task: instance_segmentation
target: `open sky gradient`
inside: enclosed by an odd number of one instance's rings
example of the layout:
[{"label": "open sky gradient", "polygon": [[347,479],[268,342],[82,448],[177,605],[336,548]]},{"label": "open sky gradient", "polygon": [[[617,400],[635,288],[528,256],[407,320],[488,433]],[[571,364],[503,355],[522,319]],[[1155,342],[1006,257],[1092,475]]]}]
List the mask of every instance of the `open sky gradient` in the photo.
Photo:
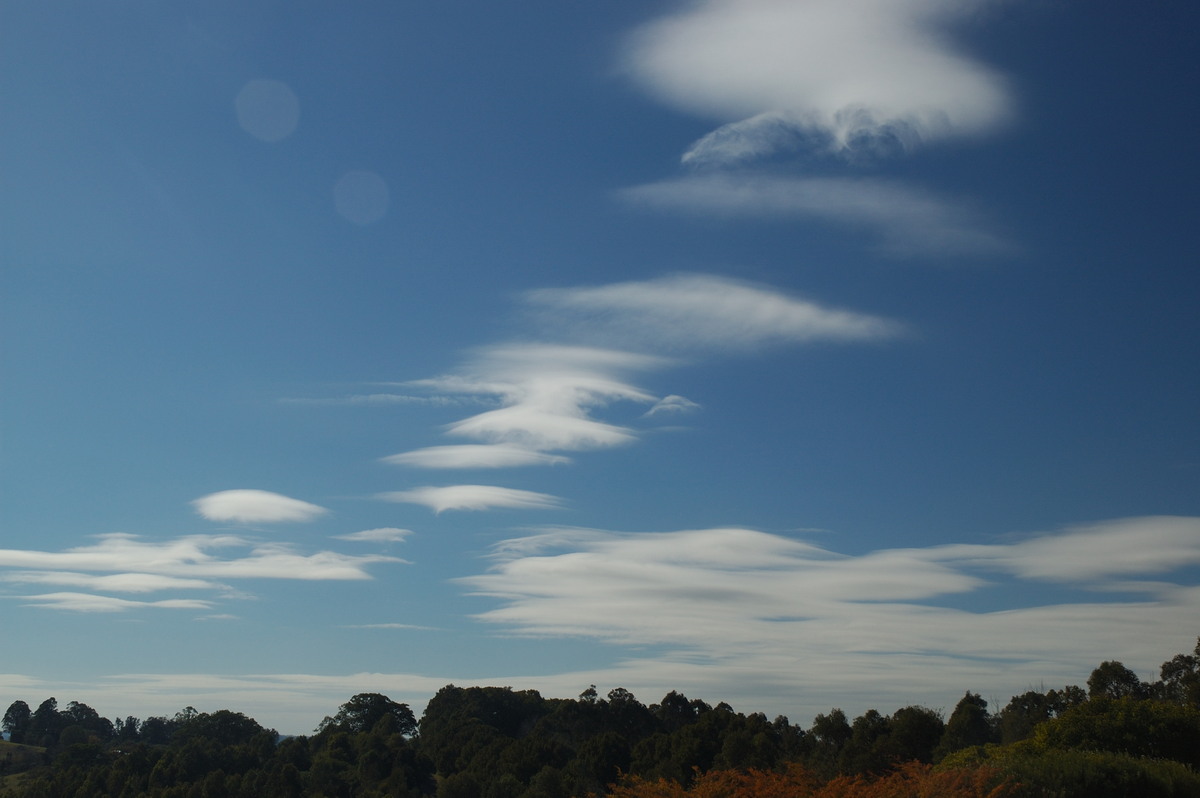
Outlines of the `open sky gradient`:
[{"label": "open sky gradient", "polygon": [[0,16],[0,703],[83,700],[108,717],[234,708],[286,733],[306,733],[355,692],[378,691],[419,708],[442,684],[500,684],[561,697],[622,686],[649,704],[669,691],[808,724],[817,712],[951,706],[968,688],[1000,703],[1024,690],[1082,682],[1099,661],[1119,659],[1147,679],[1200,634],[1200,157],[1195,5],[1015,0],[721,0],[629,2],[125,2],[8,3]]}]

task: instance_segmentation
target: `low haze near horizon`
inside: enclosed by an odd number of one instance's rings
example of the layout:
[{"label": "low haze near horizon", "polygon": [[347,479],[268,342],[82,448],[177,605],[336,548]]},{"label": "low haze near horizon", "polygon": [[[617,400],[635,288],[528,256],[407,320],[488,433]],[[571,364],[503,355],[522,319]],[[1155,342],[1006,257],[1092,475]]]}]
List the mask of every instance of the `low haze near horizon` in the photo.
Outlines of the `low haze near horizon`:
[{"label": "low haze near horizon", "polygon": [[0,630],[0,703],[82,700],[107,717],[234,709],[287,733],[307,733],[355,692],[380,692],[419,708],[442,685],[498,684],[565,697],[623,686],[649,704],[671,690],[808,725],[816,712],[951,706],[969,689],[1003,705],[1014,692],[1082,683],[1100,661],[1119,659],[1145,679],[1200,635],[1200,284],[1195,253],[1199,123],[1191,6],[979,0],[701,0],[697,2],[471,4],[129,3],[10,6],[0,29],[0,335]]}]

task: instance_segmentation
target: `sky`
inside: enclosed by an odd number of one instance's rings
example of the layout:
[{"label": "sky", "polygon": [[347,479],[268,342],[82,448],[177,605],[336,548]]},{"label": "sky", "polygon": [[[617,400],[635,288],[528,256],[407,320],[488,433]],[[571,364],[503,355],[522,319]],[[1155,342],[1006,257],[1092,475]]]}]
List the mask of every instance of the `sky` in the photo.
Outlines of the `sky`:
[{"label": "sky", "polygon": [[1099,662],[1118,659],[1147,680],[1200,636],[1200,285],[1197,264],[1200,105],[1194,45],[1200,7],[1060,0],[730,0],[479,2],[8,2],[0,31],[0,703],[82,700],[107,717],[235,709],[285,733],[307,733],[356,692],[382,692],[419,710],[442,685],[502,685],[562,698],[624,686],[648,705],[672,690],[808,726],[816,713],[922,705],[948,712],[967,689],[1002,707],[1014,693],[1083,683]]}]

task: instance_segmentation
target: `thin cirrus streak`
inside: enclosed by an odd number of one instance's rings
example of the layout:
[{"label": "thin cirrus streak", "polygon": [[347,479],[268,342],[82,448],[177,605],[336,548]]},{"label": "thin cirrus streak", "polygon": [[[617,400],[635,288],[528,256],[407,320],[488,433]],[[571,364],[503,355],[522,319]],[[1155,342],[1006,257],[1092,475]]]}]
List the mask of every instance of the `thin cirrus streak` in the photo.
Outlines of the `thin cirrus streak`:
[{"label": "thin cirrus streak", "polygon": [[857,177],[815,178],[739,171],[689,175],[627,188],[619,194],[627,203],[663,211],[736,217],[773,218],[809,218],[872,231],[882,252],[896,256],[933,255],[994,255],[1012,251],[1014,245],[992,229],[994,225],[968,202],[956,201],[899,182]]}]

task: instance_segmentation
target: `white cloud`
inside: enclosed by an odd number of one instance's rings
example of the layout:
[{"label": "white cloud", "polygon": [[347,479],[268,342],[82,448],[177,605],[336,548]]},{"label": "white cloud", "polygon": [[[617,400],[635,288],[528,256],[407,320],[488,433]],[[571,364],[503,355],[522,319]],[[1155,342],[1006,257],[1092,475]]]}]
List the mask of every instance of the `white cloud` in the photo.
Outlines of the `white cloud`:
[{"label": "white cloud", "polygon": [[439,513],[448,510],[533,509],[552,509],[561,506],[561,500],[551,495],[524,490],[482,485],[457,485],[441,487],[421,487],[409,490],[381,493],[378,497],[386,501],[424,505]]},{"label": "white cloud", "polygon": [[[690,680],[724,692],[730,682],[759,684],[759,700],[785,701],[822,691],[831,701],[870,706],[883,701],[933,701],[968,688],[1020,692],[1032,683],[1061,679],[1079,683],[1098,662],[1117,658],[1138,669],[1153,668],[1195,635],[1195,618],[1200,616],[1200,587],[1134,578],[1184,568],[1200,562],[1200,518],[1151,518],[1117,520],[1007,544],[888,549],[848,557],[793,539],[745,529],[719,529],[647,534],[624,534],[560,528],[499,544],[493,569],[461,581],[477,594],[495,598],[499,605],[478,617],[520,635],[588,638],[625,646],[659,646],[663,652],[624,663],[643,682],[681,685]],[[1058,592],[1035,602],[1019,585],[1028,580],[1060,582]],[[1000,595],[994,589],[998,570],[1019,578]],[[972,609],[982,599],[990,609]]]},{"label": "white cloud", "polygon": [[[1152,516],[1116,520],[1070,528],[1064,533],[1052,536],[1040,536],[1012,544],[997,546],[948,546],[941,549],[945,556],[1011,573],[1022,578],[1058,582],[1087,582],[1169,572],[1181,568],[1200,564],[1200,519],[1188,517]],[[1135,590],[1152,589],[1156,583],[1135,583]],[[1120,583],[1107,586],[1114,590]]]},{"label": "white cloud", "polygon": [[798,130],[819,139],[822,146],[835,152],[882,145],[908,148],[922,142],[989,132],[1011,115],[1011,104],[1004,82],[995,72],[957,52],[946,37],[949,25],[985,3],[944,0],[810,0],[791,2],[775,0],[701,0],[674,14],[644,25],[631,36],[624,58],[630,73],[657,97],[686,110],[732,121],[752,119],[753,132],[721,136],[707,143],[708,158],[716,157],[724,138],[731,158],[745,157],[747,149],[774,149],[774,140]]},{"label": "white cloud", "polygon": [[382,543],[403,541],[407,537],[412,534],[412,530],[386,527],[372,529],[341,535],[333,536],[337,539],[362,542],[378,542]]},{"label": "white cloud", "polygon": [[[151,574],[193,579],[220,578],[252,578],[318,580],[350,580],[371,579],[365,566],[385,562],[404,562],[396,558],[380,555],[351,556],[328,551],[306,555],[298,553],[284,543],[254,543],[235,536],[190,536],[162,541],[149,541],[127,534],[102,535],[97,544],[71,548],[61,552],[0,549],[0,567],[55,571],[110,572],[114,574]],[[250,549],[244,556],[223,559],[213,555],[212,551],[231,548]]]},{"label": "white cloud", "polygon": [[0,574],[1,581],[29,584],[46,584],[85,588],[91,590],[108,591],[126,593],[142,593],[166,590],[225,589],[226,586],[206,580],[185,578],[147,573],[117,573],[100,576],[80,573],[56,571],[20,571]]},{"label": "white cloud", "polygon": [[205,610],[211,608],[213,602],[194,599],[174,599],[155,601],[136,601],[100,595],[70,592],[59,592],[46,594],[14,597],[24,601],[31,606],[78,612],[122,612],[135,609],[151,608]]},{"label": "white cloud", "polygon": [[327,509],[310,503],[267,491],[246,489],[221,491],[201,497],[192,502],[197,512],[207,520],[246,523],[309,521],[328,513]]},{"label": "white cloud", "polygon": [[468,444],[430,447],[389,456],[381,459],[385,463],[436,469],[481,468],[494,468],[539,465],[552,465],[569,463],[570,459],[564,456],[553,455],[508,444]]},{"label": "white cloud", "polygon": [[424,386],[449,392],[497,396],[501,406],[448,425],[449,434],[535,451],[595,449],[621,445],[634,441],[634,430],[593,419],[590,411],[617,401],[652,403],[657,398],[628,382],[627,374],[669,364],[665,359],[648,355],[592,347],[537,344],[512,344],[484,349],[458,374],[420,382]]},{"label": "white cloud", "polygon": [[871,230],[878,238],[881,248],[894,255],[934,254],[939,255],[996,254],[1010,250],[1013,246],[989,229],[989,223],[966,203],[951,201],[899,183],[872,179],[783,177],[756,173],[708,173],[650,183],[624,190],[621,196],[633,203],[662,210],[731,216],[790,218],[809,217]]},{"label": "white cloud", "polygon": [[[713,276],[681,274],[657,279],[587,287],[543,289],[524,293],[525,320],[534,323],[548,339],[574,343],[514,343],[482,348],[456,372],[407,384],[447,396],[487,397],[494,407],[446,425],[448,435],[473,439],[481,443],[429,447],[382,458],[385,463],[431,468],[493,468],[570,463],[570,459],[557,453],[616,447],[634,442],[640,433],[632,427],[599,419],[599,412],[617,402],[651,405],[643,417],[684,412],[700,405],[676,394],[661,398],[631,382],[637,374],[679,365],[679,361],[660,353],[683,352],[692,356],[740,351],[772,345],[887,339],[904,331],[900,324],[872,315],[828,307],[763,286]],[[465,499],[456,494],[447,505],[447,494],[401,492],[398,496],[446,509]]]},{"label": "white cloud", "polygon": [[525,294],[526,302],[542,310],[553,326],[575,336],[645,349],[721,351],[753,348],[771,344],[870,340],[891,337],[901,330],[898,324],[871,315],[830,308],[771,289],[720,277],[692,274],[680,274],[656,279],[587,287],[536,290]]}]

